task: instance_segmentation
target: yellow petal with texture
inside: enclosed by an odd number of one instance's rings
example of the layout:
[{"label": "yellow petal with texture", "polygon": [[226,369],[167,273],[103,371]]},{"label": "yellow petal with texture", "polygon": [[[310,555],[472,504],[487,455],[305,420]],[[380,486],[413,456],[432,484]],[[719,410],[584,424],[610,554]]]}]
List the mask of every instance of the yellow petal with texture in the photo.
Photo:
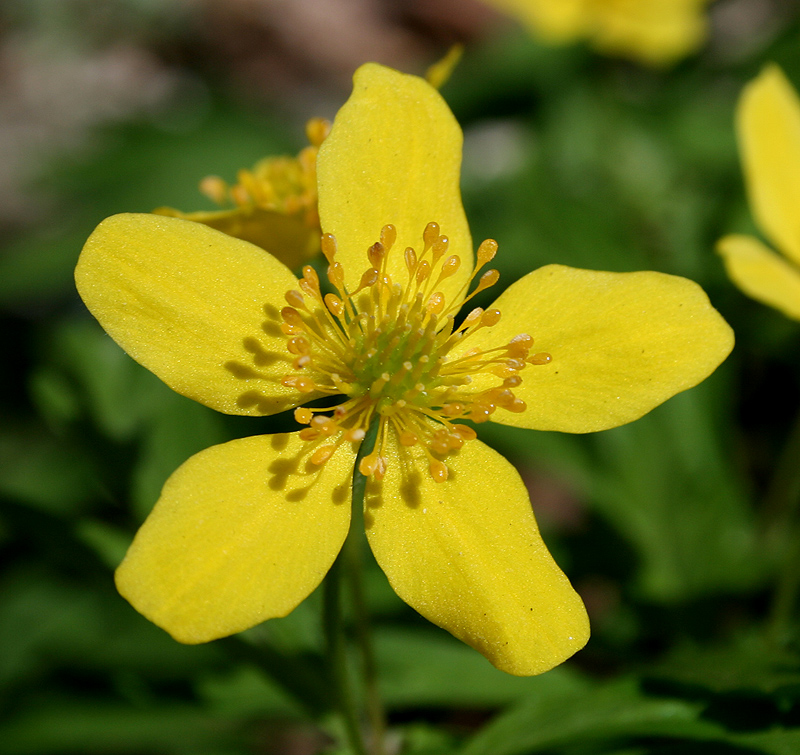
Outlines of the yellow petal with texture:
[{"label": "yellow petal with texture", "polygon": [[320,148],[317,164],[320,221],[323,231],[336,237],[341,261],[351,290],[355,288],[369,265],[366,254],[369,247],[379,240],[382,226],[393,223],[397,230],[396,251],[389,256],[389,271],[392,278],[405,284],[407,277],[403,251],[409,245],[422,254],[422,233],[429,222],[437,222],[450,241],[448,255],[455,254],[461,258],[460,270],[438,287],[449,299],[469,276],[473,260],[472,244],[459,189],[462,136],[460,127],[437,90],[421,78],[404,74],[376,64],[365,64],[355,73],[353,94],[337,114],[331,131]]},{"label": "yellow petal with texture", "polygon": [[286,267],[259,248],[194,222],[147,214],[121,214],[104,220],[89,238],[81,254],[75,274],[79,295],[109,335],[128,353],[176,391],[220,411],[233,414],[262,415],[282,411],[306,399],[280,384],[281,378],[291,370],[285,339],[278,326],[280,309],[285,306],[284,293],[298,283]]},{"label": "yellow petal with texture", "polygon": [[723,257],[728,275],[745,294],[779,310],[792,319],[800,320],[800,268],[778,256],[753,237],[737,235],[729,235],[718,241],[718,251]]},{"label": "yellow petal with texture", "polygon": [[382,482],[369,481],[365,505],[366,530],[373,553],[397,594],[422,615],[481,652],[499,669],[520,676],[543,673],[572,655],[586,643],[590,631],[582,601],[553,560],[539,534],[525,487],[515,469],[500,455],[477,440],[468,442],[456,455],[448,457],[449,479],[437,484],[428,473],[425,455],[419,446],[401,450],[391,434],[387,439],[388,470]]},{"label": "yellow petal with texture", "polygon": [[800,263],[800,149],[800,103],[796,92],[779,67],[770,65],[743,90],[737,112],[737,127],[742,160],[751,206],[761,229],[777,248],[796,262]]},{"label": "yellow petal with texture", "polygon": [[323,467],[312,466],[303,452],[305,445],[295,434],[249,437],[209,448],[190,458],[169,478],[153,511],[139,531],[115,576],[119,592],[141,613],[183,643],[201,643],[242,631],[263,621],[288,614],[318,586],[335,559],[348,532],[350,515],[350,486],[354,455],[348,443],[341,447]]},{"label": "yellow petal with texture", "polygon": [[303,212],[291,214],[249,206],[217,211],[201,211],[185,213],[168,207],[163,207],[153,210],[154,214],[181,218],[201,223],[234,237],[247,241],[264,249],[292,270],[298,269],[319,251],[320,230],[310,226],[305,220]]},{"label": "yellow petal with texture", "polygon": [[549,353],[553,360],[549,364],[527,366],[521,373],[522,383],[513,393],[527,403],[526,411],[516,415],[499,408],[491,417],[493,421],[526,428],[581,433],[603,430],[634,421],[670,397],[699,383],[715,370],[733,348],[733,331],[712,306],[700,286],[687,279],[655,272],[617,273],[589,271],[551,264],[529,274],[511,286],[494,304],[503,314],[498,326],[481,330],[467,341],[462,349],[504,344],[521,332],[534,337],[533,352]]}]

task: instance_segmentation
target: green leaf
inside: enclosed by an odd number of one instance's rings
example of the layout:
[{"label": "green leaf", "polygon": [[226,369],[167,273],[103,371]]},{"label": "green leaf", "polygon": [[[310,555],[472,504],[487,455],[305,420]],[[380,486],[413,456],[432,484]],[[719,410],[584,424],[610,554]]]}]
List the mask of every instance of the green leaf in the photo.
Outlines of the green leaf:
[{"label": "green leaf", "polygon": [[394,709],[409,707],[440,707],[497,708],[530,694],[555,695],[584,688],[585,684],[578,675],[567,667],[560,667],[538,677],[521,678],[512,676],[497,670],[480,654],[446,634],[432,629],[419,630],[386,628],[379,628],[375,634],[375,650],[378,662],[380,691],[386,705]]},{"label": "green leaf", "polygon": [[708,739],[719,736],[720,726],[700,720],[701,705],[673,699],[649,698],[642,695],[635,680],[625,679],[593,689],[532,696],[491,722],[466,745],[460,755],[518,755],[541,752],[580,743],[638,737],[660,737]]},{"label": "green leaf", "polygon": [[53,436],[34,422],[21,428],[6,424],[0,431],[0,492],[11,499],[57,516],[67,516],[78,512],[82,509],[94,486],[91,467],[88,461],[77,448]]},{"label": "green leaf", "polygon": [[635,423],[592,436],[600,457],[594,481],[593,500],[599,510],[635,548],[641,563],[636,586],[645,599],[663,602],[686,600],[721,590],[749,589],[765,574],[767,563],[757,555],[753,514],[730,459],[723,452],[711,417],[712,397],[720,376],[715,376],[703,384],[677,396]]},{"label": "green leaf", "polygon": [[0,738],[5,755],[46,755],[108,753],[139,755],[144,752],[156,752],[168,755],[218,755],[222,752],[232,752],[240,739],[230,719],[212,714],[200,708],[163,703],[152,709],[140,710],[126,704],[116,704],[98,700],[75,701],[69,698],[32,708],[0,725]]},{"label": "green leaf", "polygon": [[116,568],[122,560],[132,540],[131,533],[98,520],[84,519],[78,523],[75,529],[76,537],[93,550],[107,567],[112,570]]},{"label": "green leaf", "polygon": [[724,645],[703,647],[683,646],[672,653],[662,662],[647,671],[648,678],[670,682],[709,694],[719,694],[742,693],[793,699],[800,699],[800,657],[794,652],[770,645],[760,635],[743,635]]},{"label": "green leaf", "polygon": [[240,718],[261,716],[298,718],[304,716],[305,710],[282,687],[265,675],[263,671],[253,666],[243,665],[220,673],[210,674],[201,678],[196,686],[200,696],[214,713],[223,716]]}]

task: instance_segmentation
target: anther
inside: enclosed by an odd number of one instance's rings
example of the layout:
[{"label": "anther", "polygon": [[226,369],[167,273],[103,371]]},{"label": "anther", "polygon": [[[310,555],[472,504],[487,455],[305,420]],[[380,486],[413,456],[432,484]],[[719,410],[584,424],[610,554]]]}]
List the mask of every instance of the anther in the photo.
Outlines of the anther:
[{"label": "anther", "polygon": [[306,124],[306,136],[309,142],[315,147],[319,147],[330,131],[331,123],[327,120],[323,118],[311,118]]},{"label": "anther", "polygon": [[432,314],[438,314],[443,311],[445,303],[445,296],[440,292],[435,292],[430,296],[426,305],[426,310]]},{"label": "anther", "polygon": [[303,295],[299,291],[295,290],[290,290],[285,293],[285,298],[288,304],[295,308],[301,308],[305,309],[305,303]]},{"label": "anther", "polygon": [[492,239],[487,239],[481,243],[477,251],[477,267],[479,268],[486,264],[494,258],[498,249],[498,245],[496,241]]},{"label": "anther", "polygon": [[457,272],[460,266],[460,258],[456,255],[452,255],[443,263],[438,281],[440,281],[453,275]]},{"label": "anther", "polygon": [[332,265],[337,251],[337,244],[334,234],[326,233],[322,235],[320,242],[321,249],[329,264]]},{"label": "anther", "polygon": [[225,203],[228,190],[228,185],[223,179],[217,176],[207,176],[201,180],[199,187],[200,192],[217,204],[222,205]]},{"label": "anther", "polygon": [[282,317],[288,325],[302,328],[304,325],[303,319],[297,310],[291,307],[284,307],[281,312]]},{"label": "anther", "polygon": [[313,417],[313,413],[308,408],[300,407],[294,410],[294,417],[296,421],[300,424],[309,424]]},{"label": "anther", "polygon": [[491,269],[482,274],[479,280],[479,282],[476,288],[472,293],[474,295],[494,285],[499,280],[500,274],[496,269]]},{"label": "anther", "polygon": [[431,476],[435,482],[443,482],[447,480],[448,476],[448,468],[444,463],[435,459],[431,459],[429,467],[429,471]]},{"label": "anther", "polygon": [[359,464],[359,470],[363,476],[370,476],[374,474],[378,467],[379,459],[377,452],[372,452],[372,453],[362,458]]},{"label": "anther", "polygon": [[309,265],[303,266],[303,277],[308,281],[310,285],[318,291],[319,289],[319,278],[317,273],[315,269]]},{"label": "anther", "polygon": [[351,295],[355,295],[364,289],[372,286],[379,280],[379,274],[378,270],[374,268],[371,268],[363,273],[359,286]]},{"label": "anther", "polygon": [[337,262],[333,262],[328,269],[328,277],[331,283],[340,291],[343,289],[344,281],[344,272],[341,264]]},{"label": "anther", "polygon": [[307,355],[311,353],[311,345],[306,339],[301,336],[297,336],[288,340],[287,345],[287,350],[291,353],[297,355]]},{"label": "anther", "polygon": [[314,391],[316,387],[314,381],[307,377],[291,376],[285,376],[281,382],[283,386],[293,388],[301,393],[309,393]]},{"label": "anther", "polygon": [[500,310],[496,309],[492,309],[485,311],[481,318],[481,326],[491,327],[495,325],[499,322],[501,318],[501,314]]},{"label": "anther", "polygon": [[461,424],[454,424],[453,427],[456,433],[460,436],[466,441],[473,440],[478,436],[474,429],[467,425]]},{"label": "anther", "polygon": [[310,462],[315,465],[319,466],[325,463],[332,456],[336,449],[335,445],[326,445],[318,448],[310,458]]},{"label": "anther", "polygon": [[477,323],[481,318],[484,312],[483,308],[478,307],[472,310],[465,318],[462,324],[460,329],[466,329],[471,327]]},{"label": "anther", "polygon": [[444,255],[449,247],[449,239],[445,236],[441,236],[432,244],[432,256],[434,264]]},{"label": "anther", "polygon": [[440,227],[438,223],[434,222],[427,223],[427,225],[423,233],[423,238],[426,249],[433,245],[440,235]]},{"label": "anther", "polygon": [[417,264],[417,258],[416,253],[412,247],[407,247],[404,252],[404,260],[410,276],[414,274]]},{"label": "anther", "polygon": [[431,269],[430,263],[426,260],[422,260],[418,265],[416,271],[416,280],[418,284],[421,284],[429,277]]},{"label": "anther", "polygon": [[374,268],[379,269],[384,258],[386,250],[381,242],[376,242],[368,249],[368,259]]},{"label": "anther", "polygon": [[542,352],[534,355],[528,358],[527,362],[533,365],[543,365],[548,363],[552,361],[552,355],[546,352]]},{"label": "anther", "polygon": [[514,413],[522,413],[527,410],[527,405],[522,399],[515,398],[513,402],[503,408]]},{"label": "anther", "polygon": [[386,250],[390,250],[396,240],[397,233],[395,225],[387,224],[381,229],[380,241]]},{"label": "anther", "polygon": [[335,294],[329,293],[324,296],[324,302],[326,306],[333,315],[337,317],[341,317],[344,311],[344,306],[341,300]]}]

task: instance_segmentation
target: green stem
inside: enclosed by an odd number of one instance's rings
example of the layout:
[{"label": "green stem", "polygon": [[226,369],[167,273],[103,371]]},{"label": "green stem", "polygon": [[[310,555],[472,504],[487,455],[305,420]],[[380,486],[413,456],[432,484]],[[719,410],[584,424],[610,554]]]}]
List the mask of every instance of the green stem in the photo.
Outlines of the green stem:
[{"label": "green stem", "polygon": [[342,551],[329,572],[324,583],[323,621],[332,685],[336,693],[346,732],[354,755],[367,755],[360,724],[360,715],[350,680],[347,659],[347,648],[342,606],[342,575],[347,571],[353,595],[359,645],[362,655],[369,718],[373,731],[374,755],[382,755],[384,720],[377,692],[375,665],[361,580],[360,540],[363,529],[363,506],[367,478],[358,470],[361,459],[372,451],[377,433],[377,423],[372,424],[362,442],[355,461],[352,483],[352,508],[351,525]]},{"label": "green stem", "polygon": [[779,571],[770,609],[767,631],[768,640],[774,645],[783,644],[788,637],[800,582],[800,522],[798,518],[798,506],[800,499],[800,412],[795,421],[776,465],[775,471],[765,497],[764,511],[768,519],[765,529],[764,545],[767,551],[779,553]]},{"label": "green stem", "polygon": [[349,678],[341,596],[342,570],[342,558],[338,558],[324,579],[323,604],[323,625],[327,643],[328,666],[331,677],[331,685],[335,692],[339,709],[342,716],[346,734],[354,755],[368,755],[362,737],[358,712]]},{"label": "green stem", "polygon": [[365,455],[372,452],[377,435],[378,423],[374,421],[362,443],[354,469],[351,529],[345,547],[355,618],[356,635],[361,653],[367,713],[370,722],[373,755],[383,755],[383,744],[386,725],[384,712],[378,689],[377,678],[377,669],[363,584],[362,551],[364,524],[364,502],[367,478],[359,471],[359,460]]}]

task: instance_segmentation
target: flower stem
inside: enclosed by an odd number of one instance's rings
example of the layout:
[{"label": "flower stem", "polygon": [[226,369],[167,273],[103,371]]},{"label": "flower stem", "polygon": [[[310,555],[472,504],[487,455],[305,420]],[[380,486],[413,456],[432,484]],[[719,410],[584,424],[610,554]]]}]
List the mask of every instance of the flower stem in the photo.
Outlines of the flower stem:
[{"label": "flower stem", "polygon": [[355,619],[355,626],[358,643],[361,652],[367,713],[370,724],[373,755],[383,755],[383,744],[385,729],[385,716],[377,685],[377,671],[363,583],[362,552],[363,539],[361,534],[364,530],[364,502],[367,478],[359,471],[359,461],[363,456],[372,452],[375,442],[379,423],[373,422],[361,445],[354,469],[351,529],[345,544],[345,548]]},{"label": "flower stem", "polygon": [[323,626],[326,639],[328,664],[332,687],[335,692],[337,703],[343,720],[345,731],[354,755],[367,755],[361,731],[358,711],[348,673],[347,651],[342,610],[341,592],[342,574],[342,559],[338,557],[324,581],[323,602]]},{"label": "flower stem", "polygon": [[372,424],[362,442],[355,461],[352,483],[352,512],[350,529],[341,552],[324,581],[323,621],[332,686],[336,691],[338,703],[353,755],[367,755],[368,751],[365,745],[360,722],[360,714],[351,683],[347,660],[347,647],[342,606],[342,584],[343,574],[347,575],[353,599],[357,636],[361,654],[368,713],[372,730],[373,755],[382,755],[382,744],[384,728],[384,718],[378,695],[374,659],[361,578],[361,540],[363,528],[363,505],[367,479],[358,469],[362,458],[373,450],[377,432],[377,423]]},{"label": "flower stem", "polygon": [[764,509],[769,519],[765,536],[765,546],[770,550],[776,549],[781,555],[778,580],[774,590],[768,623],[767,634],[772,645],[779,645],[786,642],[800,584],[800,545],[797,540],[800,535],[800,522],[797,517],[800,498],[800,412],[796,418],[778,461],[773,477],[766,495]]}]

